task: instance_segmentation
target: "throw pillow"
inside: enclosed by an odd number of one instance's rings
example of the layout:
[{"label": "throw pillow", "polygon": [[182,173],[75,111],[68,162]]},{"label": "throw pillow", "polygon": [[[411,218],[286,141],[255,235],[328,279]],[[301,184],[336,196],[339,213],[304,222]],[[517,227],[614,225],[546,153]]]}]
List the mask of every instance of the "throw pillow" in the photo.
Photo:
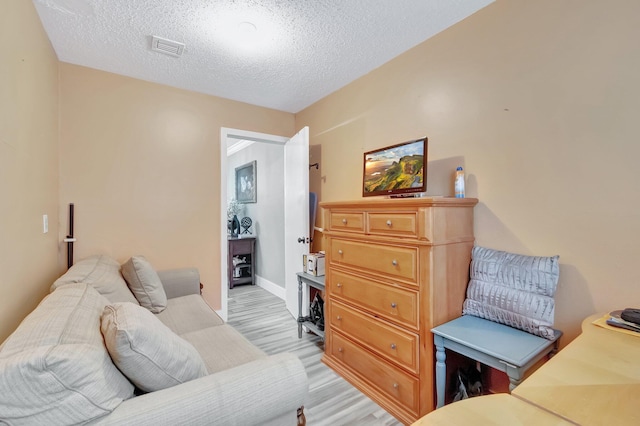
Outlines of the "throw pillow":
[{"label": "throw pillow", "polygon": [[554,339],[554,299],[559,277],[559,256],[544,257],[520,255],[477,246],[472,251],[469,285],[467,289],[467,297],[463,306],[463,314],[469,314],[514,327],[548,339]]},{"label": "throw pillow", "polygon": [[204,376],[207,372],[204,362],[194,347],[174,333],[149,311],[137,305],[129,303],[119,303],[105,307],[101,320],[101,328],[107,348],[116,366],[141,390],[150,392],[166,388]]},{"label": "throw pillow", "polygon": [[154,313],[162,312],[167,307],[167,298],[161,281],[157,273],[150,263],[142,256],[134,256],[127,261],[122,267],[122,273],[129,287],[140,304]]},{"label": "throw pillow", "polygon": [[70,283],[59,288],[45,298],[34,311],[30,313],[4,343],[0,352],[0,424],[23,425],[34,425],[86,424],[110,413],[123,401],[133,396],[134,387],[113,363],[105,346],[100,329],[100,318],[108,301],[89,285],[78,283]]}]

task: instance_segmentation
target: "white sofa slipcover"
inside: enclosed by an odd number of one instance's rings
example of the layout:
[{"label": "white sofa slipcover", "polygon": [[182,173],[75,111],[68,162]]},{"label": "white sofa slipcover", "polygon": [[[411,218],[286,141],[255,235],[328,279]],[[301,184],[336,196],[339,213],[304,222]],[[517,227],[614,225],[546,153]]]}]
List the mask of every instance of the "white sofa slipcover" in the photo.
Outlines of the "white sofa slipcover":
[{"label": "white sofa slipcover", "polygon": [[[167,296],[167,307],[156,316],[177,335],[193,345],[203,360],[208,372],[206,376],[157,391],[133,395],[133,387],[112,363],[103,341],[96,337],[101,330],[95,314],[109,304],[131,300],[122,287],[123,280],[115,261],[106,256],[93,256],[79,262],[52,285],[52,291],[0,347],[0,424],[14,425],[35,424],[164,425],[296,425],[297,408],[303,405],[308,392],[308,381],[303,364],[294,354],[286,353],[268,356],[223,321],[206,303],[200,294],[200,281],[197,269],[191,268],[158,272]],[[32,363],[37,358],[42,359],[42,348],[60,351],[59,345],[65,344],[63,362],[74,363],[76,374],[87,379],[82,384],[90,389],[90,399],[72,401],[78,409],[72,411],[58,404],[37,404],[65,386],[54,387],[55,375],[49,375],[47,363]],[[10,390],[17,385],[13,382],[21,367],[30,362],[42,369],[50,380],[31,379],[30,386],[24,388],[29,398],[12,398]],[[68,337],[87,334],[95,361],[88,361],[80,349],[87,346],[86,342]],[[63,326],[43,327],[41,322],[55,317]],[[59,401],[65,396],[63,392],[55,397]],[[81,295],[88,295],[89,302],[83,301]],[[61,320],[64,314],[71,320]]]}]

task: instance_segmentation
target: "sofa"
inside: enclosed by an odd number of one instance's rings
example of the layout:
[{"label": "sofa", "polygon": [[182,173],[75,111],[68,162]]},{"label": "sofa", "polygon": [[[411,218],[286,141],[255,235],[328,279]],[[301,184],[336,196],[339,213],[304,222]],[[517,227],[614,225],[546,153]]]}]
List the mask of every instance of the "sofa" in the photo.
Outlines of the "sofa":
[{"label": "sofa", "polygon": [[296,425],[298,408],[303,405],[308,392],[308,381],[303,364],[294,354],[286,353],[268,356],[221,319],[206,303],[200,294],[200,281],[197,269],[190,268],[156,272],[143,256],[135,256],[122,265],[108,256],[100,255],[82,259],[51,285],[51,291],[0,346],[0,424],[15,425],[49,424],[146,425]]}]

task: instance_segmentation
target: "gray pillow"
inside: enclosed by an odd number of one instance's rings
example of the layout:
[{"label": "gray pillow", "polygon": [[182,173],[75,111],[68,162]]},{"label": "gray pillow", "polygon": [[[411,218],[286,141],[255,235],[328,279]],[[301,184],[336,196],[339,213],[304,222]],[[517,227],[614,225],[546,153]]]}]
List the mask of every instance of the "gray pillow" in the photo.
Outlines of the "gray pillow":
[{"label": "gray pillow", "polygon": [[559,277],[559,256],[543,257],[521,255],[475,246],[472,251],[469,285],[467,289],[467,297],[463,306],[463,314],[469,314],[514,327],[548,339],[554,339],[554,299]]},{"label": "gray pillow", "polygon": [[134,256],[127,261],[122,267],[122,273],[131,291],[141,306],[145,307],[154,313],[160,313],[167,307],[167,297],[160,279],[157,273],[150,263],[142,256]]},{"label": "gray pillow", "polygon": [[143,307],[130,303],[118,303],[105,307],[101,320],[101,330],[108,350],[114,363],[126,377],[140,389],[149,392],[163,389],[207,375],[205,364],[196,349],[189,343],[174,333],[153,314]]}]

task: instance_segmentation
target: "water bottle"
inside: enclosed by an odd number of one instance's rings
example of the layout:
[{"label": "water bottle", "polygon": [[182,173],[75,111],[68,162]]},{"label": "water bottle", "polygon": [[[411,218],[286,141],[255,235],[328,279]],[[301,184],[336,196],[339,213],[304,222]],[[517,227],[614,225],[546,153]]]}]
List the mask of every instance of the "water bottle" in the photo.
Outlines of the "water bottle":
[{"label": "water bottle", "polygon": [[462,167],[457,167],[456,171],[454,184],[455,190],[455,198],[465,198],[465,181],[464,172]]}]

